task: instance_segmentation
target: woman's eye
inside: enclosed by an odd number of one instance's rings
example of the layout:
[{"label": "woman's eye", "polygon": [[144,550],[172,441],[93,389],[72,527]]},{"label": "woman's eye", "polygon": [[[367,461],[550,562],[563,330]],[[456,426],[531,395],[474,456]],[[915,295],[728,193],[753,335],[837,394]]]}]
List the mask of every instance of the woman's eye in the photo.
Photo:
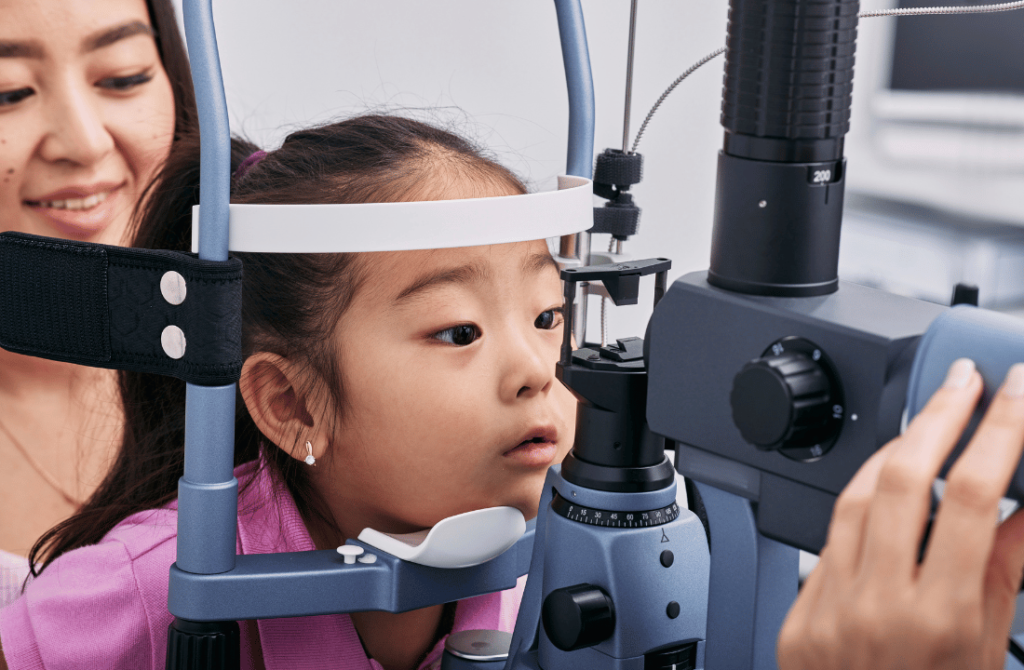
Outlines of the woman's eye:
[{"label": "woman's eye", "polygon": [[562,312],[562,308],[555,308],[544,311],[540,314],[535,321],[535,327],[539,329],[550,330],[556,328],[561,322],[559,318]]},{"label": "woman's eye", "polygon": [[0,92],[0,106],[13,105],[35,94],[34,89],[28,88],[24,88],[11,91]]},{"label": "woman's eye", "polygon": [[144,72],[124,77],[112,77],[100,80],[96,86],[109,90],[120,91],[126,91],[143,84],[147,83],[152,80],[153,76],[151,72]]},{"label": "woman's eye", "polygon": [[463,324],[448,328],[432,335],[433,338],[452,345],[459,346],[465,346],[470,344],[480,337],[480,330],[475,326],[467,324]]}]

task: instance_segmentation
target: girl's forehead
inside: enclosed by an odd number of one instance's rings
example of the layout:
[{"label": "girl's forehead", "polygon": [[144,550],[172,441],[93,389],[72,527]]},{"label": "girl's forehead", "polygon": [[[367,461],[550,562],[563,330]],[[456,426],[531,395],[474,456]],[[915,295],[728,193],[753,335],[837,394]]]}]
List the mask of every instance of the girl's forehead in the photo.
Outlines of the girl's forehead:
[{"label": "girl's forehead", "polygon": [[438,288],[454,285],[467,287],[512,282],[518,284],[527,276],[549,273],[557,279],[557,268],[543,239],[526,242],[446,249],[390,252],[367,255],[375,257],[367,259],[364,282],[379,288],[378,297],[387,297],[390,302],[404,302]]}]

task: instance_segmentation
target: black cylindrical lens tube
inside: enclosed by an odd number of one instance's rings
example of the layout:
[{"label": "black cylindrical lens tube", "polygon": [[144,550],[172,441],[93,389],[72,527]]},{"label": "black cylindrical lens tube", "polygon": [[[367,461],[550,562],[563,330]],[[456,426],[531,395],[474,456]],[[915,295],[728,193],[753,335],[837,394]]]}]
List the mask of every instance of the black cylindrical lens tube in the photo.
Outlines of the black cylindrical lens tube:
[{"label": "black cylindrical lens tube", "polygon": [[724,289],[760,295],[797,296],[821,295],[837,290],[838,249],[844,187],[843,140],[849,127],[858,6],[858,0],[730,0],[725,82],[721,122],[725,129],[725,142],[720,159],[709,283]]}]

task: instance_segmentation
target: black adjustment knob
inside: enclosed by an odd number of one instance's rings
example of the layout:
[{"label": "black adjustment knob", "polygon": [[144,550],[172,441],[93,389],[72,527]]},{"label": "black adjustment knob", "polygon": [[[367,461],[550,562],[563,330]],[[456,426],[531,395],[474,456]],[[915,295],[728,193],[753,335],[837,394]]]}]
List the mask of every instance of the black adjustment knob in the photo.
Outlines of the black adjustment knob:
[{"label": "black adjustment knob", "polygon": [[542,620],[546,634],[555,646],[564,651],[571,651],[595,645],[607,639],[613,634],[615,621],[613,602],[609,595],[599,587],[588,584],[580,584],[573,586],[554,590],[545,598],[542,609]]},{"label": "black adjustment knob", "polygon": [[776,355],[770,355],[747,363],[735,377],[730,398],[734,422],[746,441],[762,449],[778,449],[810,446],[827,438],[831,426],[833,402],[830,381],[822,367],[810,357],[800,352],[786,351]]}]

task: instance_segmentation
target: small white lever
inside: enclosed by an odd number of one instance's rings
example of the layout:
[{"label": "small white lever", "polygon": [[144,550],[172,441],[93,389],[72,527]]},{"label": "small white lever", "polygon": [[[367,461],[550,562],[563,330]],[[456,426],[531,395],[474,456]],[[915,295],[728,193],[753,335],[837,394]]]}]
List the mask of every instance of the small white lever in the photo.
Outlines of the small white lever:
[{"label": "small white lever", "polygon": [[343,558],[345,564],[354,564],[359,556],[363,554],[365,550],[361,547],[357,545],[347,545],[338,546],[337,551]]}]

